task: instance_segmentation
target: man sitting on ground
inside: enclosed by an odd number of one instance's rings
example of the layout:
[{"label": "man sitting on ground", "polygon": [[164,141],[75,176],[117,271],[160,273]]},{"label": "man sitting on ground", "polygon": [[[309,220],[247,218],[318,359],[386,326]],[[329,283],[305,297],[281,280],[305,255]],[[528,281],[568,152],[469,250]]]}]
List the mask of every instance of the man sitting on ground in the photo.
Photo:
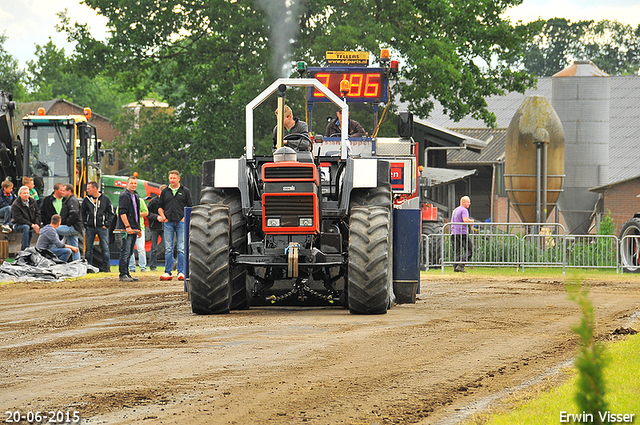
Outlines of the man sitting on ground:
[{"label": "man sitting on ground", "polygon": [[72,253],[78,253],[78,247],[66,244],[63,243],[60,239],[56,229],[60,226],[61,220],[61,216],[56,214],[51,217],[51,223],[40,229],[40,235],[37,242],[36,249],[47,249],[54,253],[58,258],[64,262],[66,262]]}]

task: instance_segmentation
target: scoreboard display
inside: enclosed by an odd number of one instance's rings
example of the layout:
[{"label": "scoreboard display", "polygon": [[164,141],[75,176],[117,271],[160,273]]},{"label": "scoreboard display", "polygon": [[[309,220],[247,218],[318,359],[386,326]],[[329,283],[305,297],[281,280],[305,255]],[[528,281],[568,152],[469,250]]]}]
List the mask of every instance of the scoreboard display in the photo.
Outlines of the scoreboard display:
[{"label": "scoreboard display", "polygon": [[[349,82],[349,90],[346,94],[347,102],[388,102],[388,83],[389,85],[388,73],[382,68],[346,67],[337,67],[335,66],[322,68],[310,67],[307,69],[309,78],[315,78],[339,97],[343,97],[340,88],[341,81],[346,80]],[[308,87],[308,102],[325,102],[329,101],[323,94],[312,87]]]}]

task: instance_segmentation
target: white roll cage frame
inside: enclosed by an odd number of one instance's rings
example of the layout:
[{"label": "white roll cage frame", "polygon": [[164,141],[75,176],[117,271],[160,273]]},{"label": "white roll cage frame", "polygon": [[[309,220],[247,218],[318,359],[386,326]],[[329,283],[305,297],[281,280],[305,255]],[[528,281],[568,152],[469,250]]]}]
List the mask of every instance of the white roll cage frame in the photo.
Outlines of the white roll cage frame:
[{"label": "white roll cage frame", "polygon": [[[348,123],[349,116],[348,105],[315,78],[304,78],[300,79],[288,78],[280,78],[273,83],[246,106],[246,155],[247,159],[252,160],[254,156],[253,148],[254,144],[253,135],[253,110],[278,90],[278,87],[282,84],[287,86],[306,87],[312,86],[316,89],[321,92],[338,107],[341,109],[343,120]],[[346,159],[348,155],[348,126],[343,125],[341,131],[341,159]]]}]

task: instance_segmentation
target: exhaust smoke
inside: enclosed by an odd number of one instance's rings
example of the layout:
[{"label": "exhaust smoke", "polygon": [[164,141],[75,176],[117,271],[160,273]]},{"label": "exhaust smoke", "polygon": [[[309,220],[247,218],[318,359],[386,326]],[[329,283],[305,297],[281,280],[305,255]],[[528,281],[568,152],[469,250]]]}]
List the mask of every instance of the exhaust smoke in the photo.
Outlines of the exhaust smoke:
[{"label": "exhaust smoke", "polygon": [[274,72],[277,77],[289,77],[292,49],[293,44],[299,31],[299,14],[301,6],[299,0],[258,0],[257,4],[266,12],[270,34],[270,44],[273,51],[271,66]]}]

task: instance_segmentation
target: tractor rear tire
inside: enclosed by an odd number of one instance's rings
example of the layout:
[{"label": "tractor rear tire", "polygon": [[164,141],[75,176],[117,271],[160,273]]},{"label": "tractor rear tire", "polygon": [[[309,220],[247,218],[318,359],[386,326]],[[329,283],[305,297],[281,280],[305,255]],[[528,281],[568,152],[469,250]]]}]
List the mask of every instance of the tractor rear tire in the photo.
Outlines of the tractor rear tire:
[{"label": "tractor rear tire", "polygon": [[640,236],[640,218],[632,218],[625,223],[622,227],[619,236],[620,241],[622,241],[620,248],[620,258],[624,273],[640,273],[640,240],[636,238],[628,238],[623,241],[624,236]]},{"label": "tractor rear tire", "polygon": [[[242,213],[242,206],[240,192],[236,189],[218,189],[210,187],[205,187],[202,191],[202,196],[201,203],[206,204],[216,204],[225,205],[229,207],[231,218],[231,246],[234,251],[241,254],[246,254],[247,250],[247,224],[246,219]],[[247,270],[246,266],[234,266],[231,271],[232,277],[231,289],[232,293],[231,310],[244,310],[250,308],[252,293],[252,289],[249,284],[250,279],[247,279]]]},{"label": "tractor rear tire", "polygon": [[348,301],[349,309],[352,314],[385,314],[390,306],[391,277],[392,271],[390,253],[391,212],[388,208],[371,206],[369,207],[353,207],[351,211],[349,236],[348,285]]},{"label": "tractor rear tire", "polygon": [[[93,253],[92,266],[97,267],[101,271],[110,270],[110,264],[103,264],[102,257],[102,248],[100,244],[98,244],[93,246]],[[88,241],[87,239],[86,244],[93,243],[93,241]],[[86,256],[86,249],[85,251],[85,258]]]},{"label": "tractor rear tire", "polygon": [[190,273],[189,296],[194,314],[220,314],[229,313],[231,306],[231,285],[232,275],[229,264],[230,256],[230,238],[231,220],[229,207],[222,205],[200,205],[192,207],[189,239],[189,267]]}]

